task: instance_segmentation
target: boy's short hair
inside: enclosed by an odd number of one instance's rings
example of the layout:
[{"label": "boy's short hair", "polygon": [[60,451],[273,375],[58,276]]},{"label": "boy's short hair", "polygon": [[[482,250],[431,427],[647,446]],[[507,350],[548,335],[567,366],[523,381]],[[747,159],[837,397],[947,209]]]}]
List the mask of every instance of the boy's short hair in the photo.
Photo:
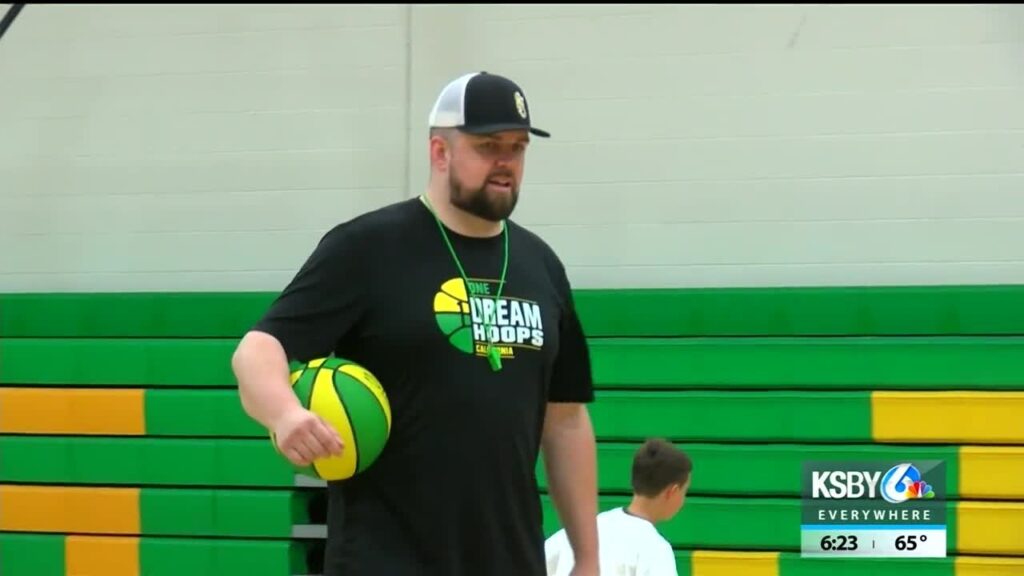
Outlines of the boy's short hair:
[{"label": "boy's short hair", "polygon": [[635,452],[632,468],[632,485],[634,493],[648,497],[654,497],[671,485],[685,483],[689,477],[692,469],[692,462],[688,455],[664,439],[658,438],[653,438],[648,440]]}]

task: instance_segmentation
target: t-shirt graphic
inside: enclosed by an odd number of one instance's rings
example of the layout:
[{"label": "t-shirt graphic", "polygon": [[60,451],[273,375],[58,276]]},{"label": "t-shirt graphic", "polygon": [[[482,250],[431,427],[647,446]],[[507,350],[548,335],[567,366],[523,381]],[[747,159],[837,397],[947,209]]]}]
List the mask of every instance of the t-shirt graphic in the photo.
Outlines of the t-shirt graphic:
[{"label": "t-shirt graphic", "polygon": [[544,343],[544,328],[540,305],[534,301],[502,295],[500,299],[495,298],[499,284],[497,280],[469,279],[469,291],[463,278],[456,277],[443,282],[435,296],[433,304],[437,325],[453,347],[465,353],[486,356],[488,342],[494,342],[502,358],[515,358],[516,349],[540,350]]}]

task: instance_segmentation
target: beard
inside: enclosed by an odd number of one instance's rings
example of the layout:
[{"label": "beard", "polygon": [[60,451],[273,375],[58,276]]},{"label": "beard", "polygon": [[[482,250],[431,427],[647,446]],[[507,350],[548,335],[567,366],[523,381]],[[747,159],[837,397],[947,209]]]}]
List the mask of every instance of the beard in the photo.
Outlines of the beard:
[{"label": "beard", "polygon": [[[450,200],[453,205],[480,218],[494,222],[499,222],[508,218],[514,210],[518,200],[519,188],[512,173],[503,171],[497,171],[489,175],[482,185],[477,188],[469,188],[462,183],[453,169],[449,170],[449,180]],[[489,194],[487,190],[487,181],[496,177],[507,177],[511,183],[511,194]]]}]

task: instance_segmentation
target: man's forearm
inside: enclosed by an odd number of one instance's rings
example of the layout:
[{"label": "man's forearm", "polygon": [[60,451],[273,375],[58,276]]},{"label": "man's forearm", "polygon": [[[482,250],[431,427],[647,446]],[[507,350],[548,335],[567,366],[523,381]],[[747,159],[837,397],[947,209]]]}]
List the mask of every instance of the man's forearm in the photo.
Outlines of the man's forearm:
[{"label": "man's forearm", "polygon": [[581,404],[553,404],[549,406],[544,429],[543,449],[550,494],[574,552],[577,565],[597,566],[598,559],[596,454],[596,447],[593,429],[586,406]]},{"label": "man's forearm", "polygon": [[281,415],[291,409],[301,406],[290,387],[287,357],[279,342],[268,334],[253,331],[244,336],[232,358],[232,368],[238,381],[240,398],[244,410],[252,418],[269,429]]}]

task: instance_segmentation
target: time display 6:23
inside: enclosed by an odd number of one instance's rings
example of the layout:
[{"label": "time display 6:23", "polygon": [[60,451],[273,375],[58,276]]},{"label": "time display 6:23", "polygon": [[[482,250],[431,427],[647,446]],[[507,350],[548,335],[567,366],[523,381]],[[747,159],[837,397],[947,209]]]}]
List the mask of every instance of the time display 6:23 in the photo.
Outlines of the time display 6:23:
[{"label": "time display 6:23", "polygon": [[854,535],[835,535],[837,536],[825,535],[820,542],[820,549],[828,551],[854,551],[858,549],[857,537]]}]

